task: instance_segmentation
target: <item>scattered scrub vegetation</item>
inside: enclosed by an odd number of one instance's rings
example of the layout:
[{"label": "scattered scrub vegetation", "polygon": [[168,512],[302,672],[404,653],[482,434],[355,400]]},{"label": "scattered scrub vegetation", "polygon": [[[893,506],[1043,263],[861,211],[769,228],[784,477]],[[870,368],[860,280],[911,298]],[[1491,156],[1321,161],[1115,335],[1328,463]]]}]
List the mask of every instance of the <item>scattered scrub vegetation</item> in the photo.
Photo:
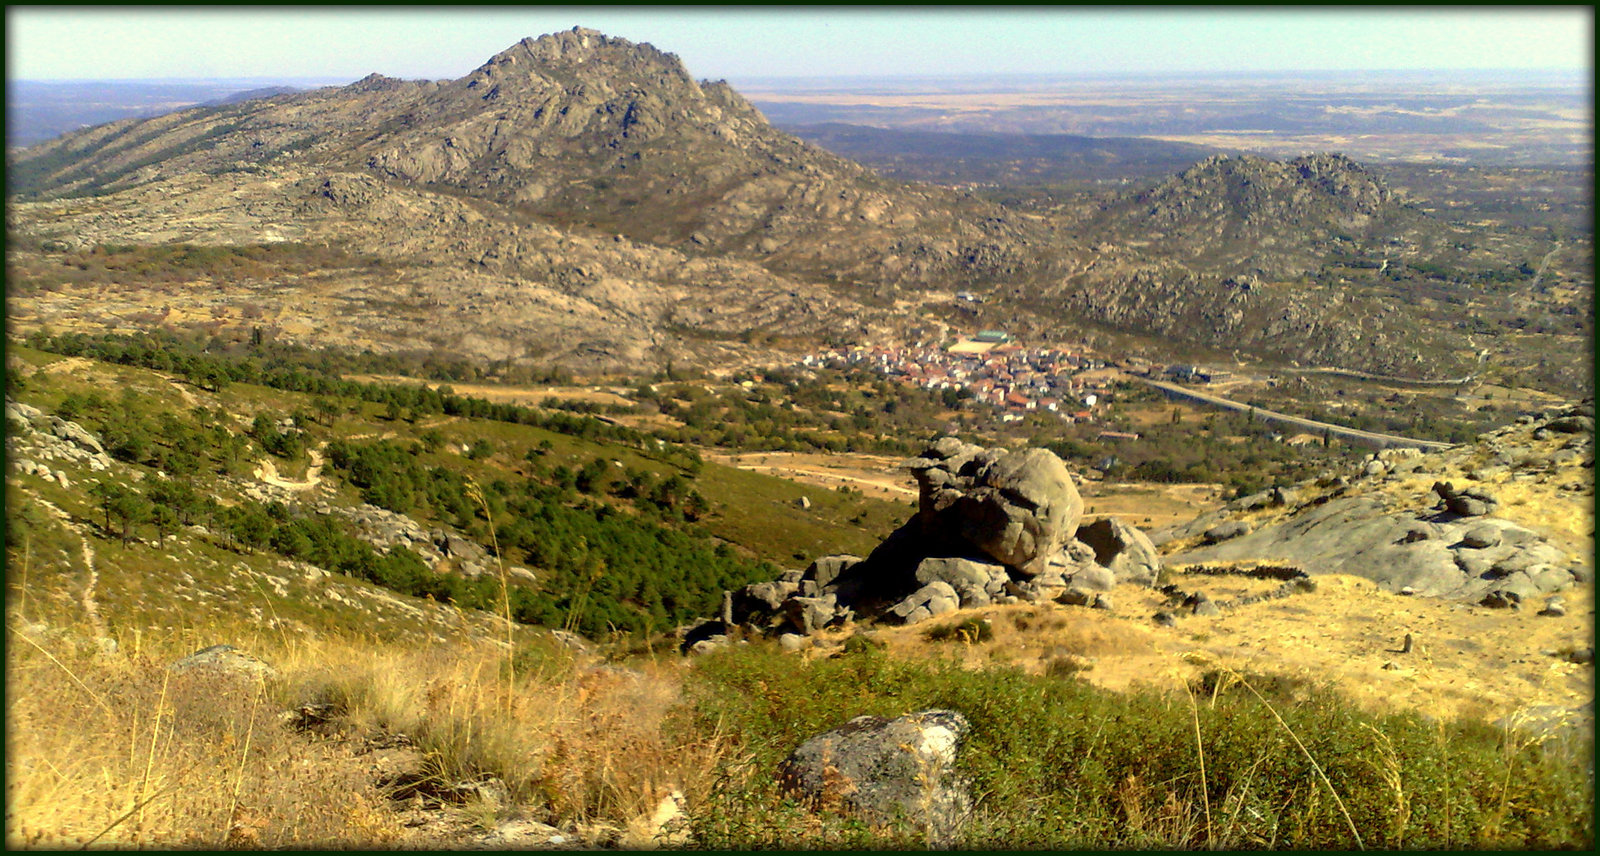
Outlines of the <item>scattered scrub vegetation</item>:
[{"label": "scattered scrub vegetation", "polygon": [[697,841],[709,847],[919,846],[912,829],[865,831],[834,816],[812,820],[778,790],[771,771],[800,741],[863,713],[891,716],[917,709],[948,708],[962,712],[973,724],[959,763],[979,797],[975,818],[958,846],[1036,849],[1355,849],[1541,848],[1586,846],[1593,841],[1588,746],[1554,745],[1478,724],[1431,722],[1413,713],[1366,715],[1330,692],[1317,690],[1295,702],[1266,686],[1261,693],[1227,691],[1185,696],[1140,690],[1118,695],[1081,682],[994,668],[973,671],[953,662],[905,662],[865,648],[841,657],[806,662],[755,647],[711,656],[687,677],[685,727],[704,729],[715,723],[739,741],[729,752],[735,759],[694,818]]}]

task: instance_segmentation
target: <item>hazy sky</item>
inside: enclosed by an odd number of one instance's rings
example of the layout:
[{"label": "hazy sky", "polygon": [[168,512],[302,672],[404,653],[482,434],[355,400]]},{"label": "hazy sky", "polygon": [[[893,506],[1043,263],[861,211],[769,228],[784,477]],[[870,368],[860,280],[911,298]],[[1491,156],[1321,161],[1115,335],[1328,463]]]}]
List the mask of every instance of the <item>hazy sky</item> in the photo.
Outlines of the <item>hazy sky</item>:
[{"label": "hazy sky", "polygon": [[1589,69],[1593,63],[1592,7],[1479,7],[1150,9],[1055,7],[921,9],[585,7],[377,8],[95,8],[10,6],[6,23],[8,78],[29,80],[228,77],[309,78],[346,83],[373,71],[402,78],[458,78],[519,39],[582,25],[677,53],[696,77],[731,79],[779,76],[1414,69]]}]

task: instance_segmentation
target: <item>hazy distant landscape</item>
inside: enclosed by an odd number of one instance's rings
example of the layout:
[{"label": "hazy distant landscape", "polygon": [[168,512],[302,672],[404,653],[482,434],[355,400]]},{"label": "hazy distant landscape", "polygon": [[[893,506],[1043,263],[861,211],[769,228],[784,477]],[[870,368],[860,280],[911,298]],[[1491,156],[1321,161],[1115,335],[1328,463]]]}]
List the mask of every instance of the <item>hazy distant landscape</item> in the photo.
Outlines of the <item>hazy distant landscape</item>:
[{"label": "hazy distant landscape", "polygon": [[[360,10],[109,13],[128,44],[194,45],[198,33],[285,76],[8,83],[6,326],[7,848],[1044,850],[1592,850],[1594,688],[1593,115],[1582,72],[1143,72],[994,74],[955,60],[981,47],[996,68],[1025,53],[1072,60],[1144,51],[1149,32],[1225,68],[1197,28],[1264,53],[1322,48],[1319,21],[1238,11],[1042,16],[1014,8],[981,40],[988,12],[926,30],[887,20],[892,63],[924,74],[847,75],[876,14],[826,10],[739,21],[762,68],[816,15],[810,76],[698,79],[674,48],[577,27],[506,37],[497,11]],[[344,50],[411,69],[440,67],[470,18],[496,41],[454,76],[311,75]],[[39,67],[91,33],[64,15]],[[193,74],[231,67],[216,53],[173,51]],[[1368,39],[1388,45],[1396,21],[1430,14],[1389,10]],[[302,15],[318,19],[319,54],[306,54]],[[690,51],[716,20],[674,31]]]},{"label": "hazy distant landscape", "polygon": [[[1593,162],[1592,109],[1589,82],[1581,76],[1546,73],[1461,73],[1380,72],[1289,75],[1135,75],[925,78],[754,78],[733,82],[776,126],[795,131],[832,122],[890,130],[1147,139],[1189,144],[1207,150],[1245,151],[1288,157],[1312,151],[1339,151],[1361,160],[1496,165],[1579,166]],[[8,146],[28,145],[79,127],[129,117],[142,117],[255,92],[310,88],[312,81],[251,79],[180,83],[93,81],[71,83],[13,82],[7,92]]]},{"label": "hazy distant landscape", "polygon": [[1587,80],[1578,75],[1466,72],[1456,73],[1376,72],[1368,73],[1104,76],[1080,78],[1009,78],[906,81],[752,81],[744,88],[751,100],[778,126],[837,122],[900,129],[1025,134],[1068,134],[1099,137],[1142,137],[1289,157],[1311,151],[1338,151],[1364,161],[1424,161],[1494,165],[1580,165],[1592,162],[1592,112]]}]

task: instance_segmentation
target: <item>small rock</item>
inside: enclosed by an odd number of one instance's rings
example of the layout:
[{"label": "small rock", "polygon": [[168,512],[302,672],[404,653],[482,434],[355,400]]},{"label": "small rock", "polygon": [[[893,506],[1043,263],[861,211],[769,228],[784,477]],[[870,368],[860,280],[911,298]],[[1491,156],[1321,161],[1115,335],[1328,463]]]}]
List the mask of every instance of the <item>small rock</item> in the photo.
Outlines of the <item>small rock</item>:
[{"label": "small rock", "polygon": [[1480,602],[1480,605],[1492,608],[1503,608],[1516,610],[1520,608],[1521,597],[1517,593],[1503,590],[1494,590],[1485,595]]},{"label": "small rock", "polygon": [[1093,593],[1074,587],[1066,590],[1056,597],[1056,602],[1068,606],[1091,606],[1097,596]]},{"label": "small rock", "polygon": [[1206,544],[1213,544],[1239,537],[1249,533],[1253,529],[1248,521],[1230,521],[1218,525],[1205,531],[1202,536]]},{"label": "small rock", "polygon": [[263,661],[226,644],[219,644],[202,649],[171,664],[169,670],[178,673],[205,674],[232,677],[272,678],[276,675],[275,670]]},{"label": "small rock", "polygon": [[696,642],[688,648],[688,653],[696,655],[703,655],[727,646],[731,640],[725,635],[716,635]]},{"label": "small rock", "polygon": [[1565,616],[1567,612],[1564,601],[1561,597],[1551,597],[1546,603],[1544,607],[1538,614],[1542,616],[1557,617]]},{"label": "small rock", "polygon": [[1501,543],[1502,537],[1499,529],[1491,525],[1480,525],[1467,530],[1462,536],[1462,542],[1465,546],[1476,549],[1482,549],[1497,546]]},{"label": "small rock", "polygon": [[1566,416],[1551,421],[1544,427],[1552,431],[1562,433],[1593,433],[1594,429],[1593,419],[1587,416]]}]

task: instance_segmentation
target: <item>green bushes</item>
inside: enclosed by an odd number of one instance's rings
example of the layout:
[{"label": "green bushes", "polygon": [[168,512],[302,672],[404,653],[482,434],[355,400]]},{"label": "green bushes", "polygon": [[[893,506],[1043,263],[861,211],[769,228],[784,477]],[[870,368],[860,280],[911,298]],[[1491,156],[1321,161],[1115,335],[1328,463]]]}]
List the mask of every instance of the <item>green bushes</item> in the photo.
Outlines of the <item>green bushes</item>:
[{"label": "green bushes", "polygon": [[[729,773],[707,803],[693,811],[696,835],[704,846],[738,848],[753,846],[814,847],[849,836],[844,819],[832,816],[775,830],[769,819],[796,814],[798,808],[778,792],[771,771],[801,741],[861,714],[894,715],[937,706],[961,711],[973,726],[958,762],[978,799],[977,813],[958,846],[1039,849],[1168,848],[1340,848],[1366,848],[1577,848],[1593,843],[1588,745],[1557,752],[1482,726],[1430,722],[1415,714],[1369,715],[1328,692],[1312,690],[1299,704],[1243,691],[1191,696],[1146,690],[1117,695],[1080,681],[1032,676],[1008,669],[969,670],[952,663],[897,662],[864,646],[838,658],[805,663],[756,645],[706,657],[692,675],[686,693],[692,707],[678,725],[739,735],[746,767]],[[904,829],[862,842],[870,847],[906,843]]]},{"label": "green bushes", "polygon": [[993,638],[993,629],[990,620],[976,617],[969,617],[955,623],[942,625],[929,629],[925,635],[931,641],[956,641],[968,643],[987,641]]}]

